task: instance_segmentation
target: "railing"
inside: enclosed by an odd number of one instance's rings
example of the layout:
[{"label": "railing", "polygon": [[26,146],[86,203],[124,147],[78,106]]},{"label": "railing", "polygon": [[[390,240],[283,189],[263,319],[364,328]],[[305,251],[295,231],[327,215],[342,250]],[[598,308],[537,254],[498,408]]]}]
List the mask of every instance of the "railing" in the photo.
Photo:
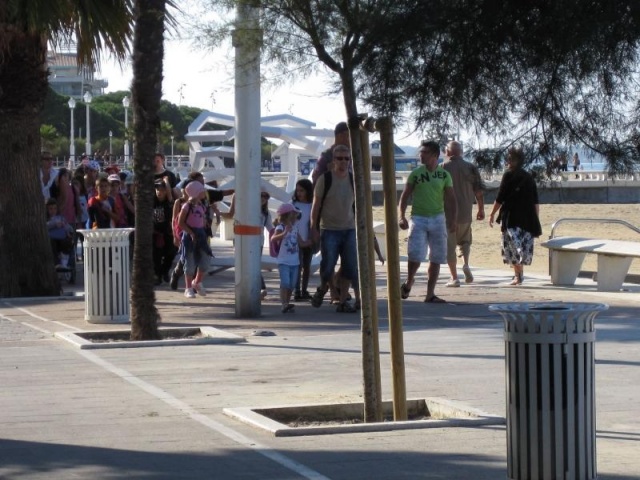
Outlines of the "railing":
[{"label": "railing", "polygon": [[640,234],[640,229],[632,224],[623,220],[615,219],[587,218],[561,218],[552,224],[551,231],[549,238],[551,239],[554,238],[555,231],[558,226],[562,223],[576,222],[579,223],[609,223],[622,225]]},{"label": "railing", "polygon": [[[551,173],[548,179],[554,182],[573,182],[614,181],[639,181],[640,175],[637,173],[610,175],[607,170],[580,170],[575,172],[571,171]],[[504,174],[504,171],[485,171],[481,170],[481,176],[485,182],[499,182]]]}]

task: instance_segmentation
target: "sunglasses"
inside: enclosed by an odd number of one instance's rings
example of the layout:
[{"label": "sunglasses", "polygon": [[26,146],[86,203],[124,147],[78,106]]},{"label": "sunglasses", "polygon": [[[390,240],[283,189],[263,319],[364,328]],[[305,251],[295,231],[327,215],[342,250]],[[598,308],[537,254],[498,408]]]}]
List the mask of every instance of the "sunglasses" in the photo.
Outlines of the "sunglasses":
[{"label": "sunglasses", "polygon": [[269,199],[270,197],[270,195],[268,194],[261,194],[261,197],[264,198]]},{"label": "sunglasses", "polygon": [[334,159],[342,161],[349,161],[350,159],[350,157],[348,156],[338,156],[334,157]]}]

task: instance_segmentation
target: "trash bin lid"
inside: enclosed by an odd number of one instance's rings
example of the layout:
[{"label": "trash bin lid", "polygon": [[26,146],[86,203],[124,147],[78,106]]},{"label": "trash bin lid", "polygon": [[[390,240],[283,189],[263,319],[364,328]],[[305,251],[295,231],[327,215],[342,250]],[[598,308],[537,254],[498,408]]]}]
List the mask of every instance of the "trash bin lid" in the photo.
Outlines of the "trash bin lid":
[{"label": "trash bin lid", "polygon": [[512,313],[543,312],[572,312],[595,311],[604,311],[608,309],[608,305],[600,303],[576,303],[554,302],[539,302],[537,303],[531,302],[529,303],[515,303],[495,304],[489,305],[489,310],[493,312],[501,313]]}]

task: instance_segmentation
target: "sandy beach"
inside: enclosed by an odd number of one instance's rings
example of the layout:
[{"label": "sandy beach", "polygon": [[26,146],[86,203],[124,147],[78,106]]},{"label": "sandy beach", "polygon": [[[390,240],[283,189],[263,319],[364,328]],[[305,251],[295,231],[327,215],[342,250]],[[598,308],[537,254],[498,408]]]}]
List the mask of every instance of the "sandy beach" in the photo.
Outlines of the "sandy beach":
[{"label": "sandy beach", "polygon": [[[536,242],[532,266],[525,267],[525,272],[548,274],[548,250],[538,244],[550,236],[553,223],[563,218],[617,219],[625,221],[640,228],[640,206],[633,204],[541,204],[540,213],[543,234]],[[473,222],[473,240],[470,263],[472,267],[496,269],[497,268],[509,268],[503,264],[500,249],[500,235],[499,224],[489,228],[488,218],[492,205],[487,205],[485,209],[487,220]],[[639,234],[624,226],[602,222],[591,223],[583,222],[563,223],[555,232],[555,236],[565,235],[624,240],[640,240]],[[588,255],[583,266],[584,270],[596,270],[596,255]],[[406,232],[400,231],[400,254],[406,256]],[[376,221],[384,221],[383,207],[374,207],[374,217]],[[640,274],[640,261],[633,261],[629,273]],[[477,210],[474,206],[474,217]]]}]

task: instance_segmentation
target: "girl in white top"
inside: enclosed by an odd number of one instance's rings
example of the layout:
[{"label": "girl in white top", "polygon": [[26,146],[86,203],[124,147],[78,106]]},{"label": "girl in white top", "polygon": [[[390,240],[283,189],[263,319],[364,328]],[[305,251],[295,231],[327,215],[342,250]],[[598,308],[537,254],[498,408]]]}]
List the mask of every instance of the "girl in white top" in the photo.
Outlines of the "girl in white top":
[{"label": "girl in white top", "polygon": [[[311,181],[307,179],[301,179],[296,184],[292,200],[293,205],[302,213],[297,223],[300,236],[305,241],[309,239],[310,227],[310,216],[313,198],[313,185]],[[299,273],[296,282],[294,300],[310,300],[311,296],[307,290],[310,275],[310,271],[313,254],[313,244],[308,246],[299,248],[300,256],[300,262]]]},{"label": "girl in white top", "polygon": [[282,305],[282,313],[294,312],[295,305],[290,303],[291,297],[298,275],[300,261],[299,254],[299,247],[308,245],[312,242],[303,239],[300,235],[297,223],[301,212],[292,204],[288,203],[284,203],[277,209],[277,224],[274,232],[271,238],[271,242],[279,244],[279,250],[277,258],[279,274],[280,274],[280,297]]}]

